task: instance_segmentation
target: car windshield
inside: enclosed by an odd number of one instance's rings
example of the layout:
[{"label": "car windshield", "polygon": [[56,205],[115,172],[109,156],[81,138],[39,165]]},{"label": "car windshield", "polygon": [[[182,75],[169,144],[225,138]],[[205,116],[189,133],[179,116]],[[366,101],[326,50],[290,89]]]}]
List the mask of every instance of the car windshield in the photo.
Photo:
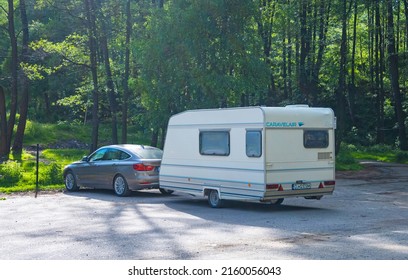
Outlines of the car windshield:
[{"label": "car windshield", "polygon": [[163,151],[157,148],[152,147],[140,146],[141,147],[136,147],[131,149],[131,151],[135,153],[138,156],[143,159],[161,159],[163,154]]}]

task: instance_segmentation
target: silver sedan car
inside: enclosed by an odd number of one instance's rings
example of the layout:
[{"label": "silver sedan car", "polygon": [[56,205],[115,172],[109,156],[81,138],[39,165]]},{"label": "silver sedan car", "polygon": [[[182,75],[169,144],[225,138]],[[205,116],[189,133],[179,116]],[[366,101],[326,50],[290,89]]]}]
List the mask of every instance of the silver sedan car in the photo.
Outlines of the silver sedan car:
[{"label": "silver sedan car", "polygon": [[117,196],[125,196],[129,195],[131,191],[146,189],[159,189],[164,194],[168,194],[171,192],[159,188],[159,171],[163,152],[157,148],[149,146],[128,144],[122,145],[113,145],[101,147],[91,154],[85,157],[80,161],[75,162],[66,166],[63,172],[65,186],[68,191],[77,191],[79,187],[113,189]]}]

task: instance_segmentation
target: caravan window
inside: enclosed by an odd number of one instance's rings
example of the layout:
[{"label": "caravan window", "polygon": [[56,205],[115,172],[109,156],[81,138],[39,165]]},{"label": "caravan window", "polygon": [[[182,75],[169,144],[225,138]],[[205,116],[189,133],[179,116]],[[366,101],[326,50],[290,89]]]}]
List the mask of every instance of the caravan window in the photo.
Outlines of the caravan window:
[{"label": "caravan window", "polygon": [[262,132],[260,131],[247,131],[246,134],[246,155],[249,157],[261,157],[262,153]]},{"label": "caravan window", "polygon": [[199,140],[199,147],[201,155],[207,155],[228,156],[230,153],[230,136],[229,131],[200,131]]},{"label": "caravan window", "polygon": [[304,147],[307,148],[327,148],[329,144],[329,140],[328,131],[326,130],[305,130],[304,133]]}]

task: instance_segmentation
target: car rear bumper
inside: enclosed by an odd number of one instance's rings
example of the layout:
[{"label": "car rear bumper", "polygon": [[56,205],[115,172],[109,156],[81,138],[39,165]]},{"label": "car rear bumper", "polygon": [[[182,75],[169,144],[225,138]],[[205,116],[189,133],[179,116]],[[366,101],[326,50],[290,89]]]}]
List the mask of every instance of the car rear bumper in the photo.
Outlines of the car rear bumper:
[{"label": "car rear bumper", "polygon": [[128,187],[130,190],[134,190],[153,189],[158,189],[159,187],[159,176],[155,176],[147,175],[144,176],[140,174],[139,174],[132,180],[128,181]]}]

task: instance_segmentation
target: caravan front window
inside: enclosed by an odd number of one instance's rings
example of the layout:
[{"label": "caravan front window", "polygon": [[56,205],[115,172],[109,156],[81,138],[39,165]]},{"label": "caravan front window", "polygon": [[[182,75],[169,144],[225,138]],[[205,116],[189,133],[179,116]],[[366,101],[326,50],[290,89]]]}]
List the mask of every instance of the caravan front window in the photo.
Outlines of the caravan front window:
[{"label": "caravan front window", "polygon": [[199,147],[201,155],[207,155],[228,156],[230,153],[230,138],[229,131],[200,131],[199,140]]},{"label": "caravan front window", "polygon": [[246,155],[249,157],[261,157],[262,153],[262,132],[260,131],[247,131],[246,134]]}]

